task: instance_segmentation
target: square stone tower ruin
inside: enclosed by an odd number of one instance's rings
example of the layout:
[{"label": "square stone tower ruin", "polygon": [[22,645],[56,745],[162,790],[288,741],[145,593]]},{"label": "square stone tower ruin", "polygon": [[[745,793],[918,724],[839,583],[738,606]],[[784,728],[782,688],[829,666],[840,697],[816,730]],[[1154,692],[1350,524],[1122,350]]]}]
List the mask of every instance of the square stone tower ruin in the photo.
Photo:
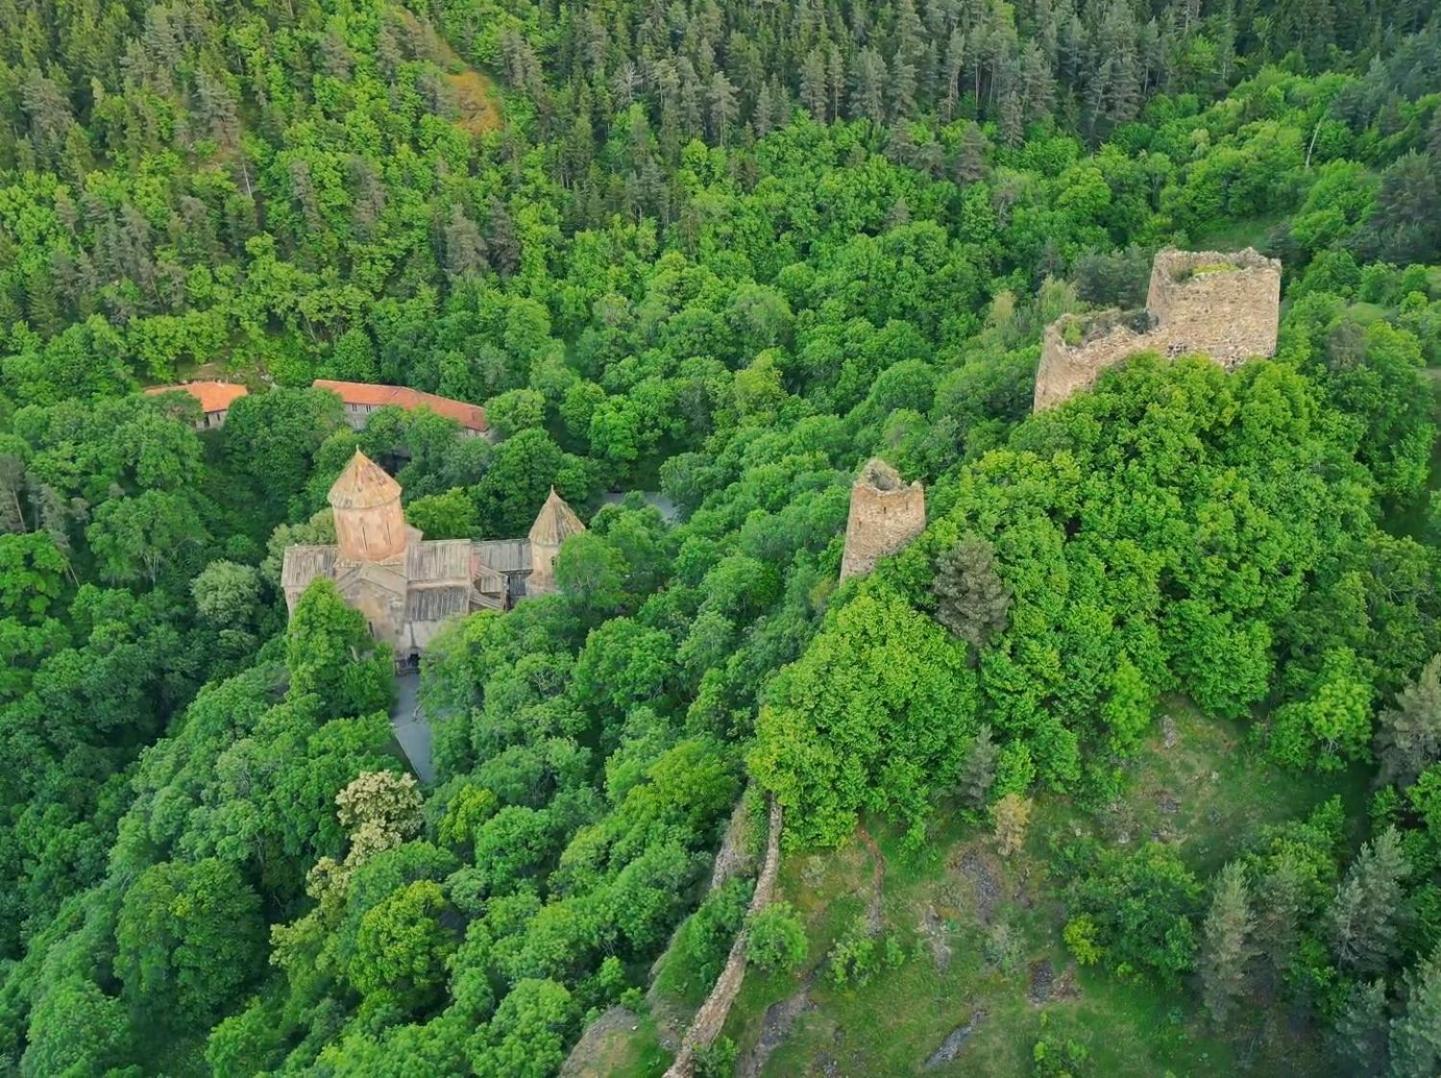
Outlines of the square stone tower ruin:
[{"label": "square stone tower ruin", "polygon": [[1274,355],[1279,322],[1281,263],[1249,248],[1236,252],[1162,250],[1154,259],[1145,309],[1126,312],[1110,309],[1083,316],[1068,315],[1046,328],[1033,403],[1037,411],[1060,404],[1075,392],[1092,386],[1102,371],[1135,353],[1152,350],[1170,359],[1183,354],[1204,354],[1229,371],[1252,357]]},{"label": "square stone tower ruin", "polygon": [[924,489],[918,481],[907,485],[895,469],[880,458],[871,458],[864,466],[852,489],[845,543],[840,575],[841,580],[870,572],[880,558],[898,551],[925,528],[926,520]]}]

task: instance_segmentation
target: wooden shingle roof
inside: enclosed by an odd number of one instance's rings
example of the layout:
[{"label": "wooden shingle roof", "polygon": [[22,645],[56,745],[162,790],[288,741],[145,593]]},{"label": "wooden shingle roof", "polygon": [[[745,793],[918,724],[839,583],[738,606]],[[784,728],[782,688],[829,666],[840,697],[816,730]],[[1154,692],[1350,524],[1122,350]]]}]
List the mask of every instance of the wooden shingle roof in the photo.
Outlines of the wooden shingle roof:
[{"label": "wooden shingle roof", "polygon": [[567,537],[587,530],[578,516],[552,487],[529,533],[530,542],[558,547]]}]

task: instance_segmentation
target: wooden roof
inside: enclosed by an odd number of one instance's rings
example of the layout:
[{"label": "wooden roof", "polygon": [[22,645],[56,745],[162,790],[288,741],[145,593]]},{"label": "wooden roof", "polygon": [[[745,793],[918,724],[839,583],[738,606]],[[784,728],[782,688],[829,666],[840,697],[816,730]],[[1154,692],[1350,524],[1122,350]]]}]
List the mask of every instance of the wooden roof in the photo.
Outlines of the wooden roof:
[{"label": "wooden roof", "polygon": [[484,407],[404,387],[323,379],[316,379],[312,386],[335,392],[346,405],[379,407],[394,406],[408,411],[423,407],[457,422],[464,428],[483,433],[489,429]]},{"label": "wooden roof", "polygon": [[357,449],[350,461],[332,486],[328,496],[329,504],[335,509],[365,509],[387,504],[400,498],[402,488],[392,477]]},{"label": "wooden roof", "polygon": [[587,530],[579,517],[552,487],[529,533],[529,538],[533,543],[558,546],[568,537]]},{"label": "wooden roof", "polygon": [[220,381],[202,380],[179,384],[149,387],[144,390],[146,395],[157,395],[172,392],[185,392],[198,401],[203,412],[208,413],[227,410],[235,400],[248,395],[248,390],[244,385]]}]

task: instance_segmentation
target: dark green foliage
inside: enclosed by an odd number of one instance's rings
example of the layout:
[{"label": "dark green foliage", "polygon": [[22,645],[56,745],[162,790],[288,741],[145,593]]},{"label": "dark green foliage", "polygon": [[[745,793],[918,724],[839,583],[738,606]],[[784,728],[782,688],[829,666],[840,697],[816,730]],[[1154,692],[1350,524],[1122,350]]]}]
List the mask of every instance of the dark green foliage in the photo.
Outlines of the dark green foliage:
[{"label": "dark green foliage", "polygon": [[[551,1074],[586,1016],[636,987],[699,893],[746,767],[787,804],[791,842],[843,840],[861,811],[898,815],[921,845],[934,798],[959,786],[968,805],[1037,788],[1111,800],[1163,693],[1249,723],[1271,757],[1299,769],[1364,766],[1375,704],[1398,699],[1378,741],[1411,875],[1397,885],[1422,916],[1375,952],[1391,979],[1429,939],[1441,785],[1408,685],[1440,646],[1433,552],[1376,524],[1418,498],[1434,436],[1417,373],[1441,360],[1436,221],[1436,32],[1425,5],[1024,4],[692,5],[505,5],[0,4],[0,711],[0,1072],[145,1071]],[[391,770],[389,656],[324,584],[302,598],[287,634],[277,574],[285,544],[332,540],[325,491],[357,446],[396,472],[413,522],[432,536],[522,537],[553,484],[592,526],[559,557],[560,596],[461,621],[429,651],[423,687],[440,772],[420,835],[343,829],[334,798],[360,773]],[[1059,412],[1027,420],[1042,327],[1083,304],[1136,303],[1149,250],[1255,225],[1276,219],[1270,245],[1287,259],[1288,304],[1279,357],[1228,376],[1200,364],[1135,363]],[[1327,957],[1341,826],[1329,816],[1277,833],[1244,858],[1265,987],[1331,1016],[1344,989]],[[1178,978],[1202,933],[1200,885],[1164,849],[1071,864],[1078,916],[1108,966]],[[932,530],[834,607],[848,475],[874,451],[927,482]],[[354,432],[315,376],[402,383],[487,405],[500,442],[465,438],[443,417],[385,408]],[[193,402],[131,391],[215,371],[250,385],[220,430],[196,433]],[[862,978],[898,949],[860,924],[844,935],[836,968]],[[691,919],[715,950],[733,938],[743,903]],[[1039,1070],[1082,1069],[1074,1046],[1046,1036]],[[1425,1062],[1421,987],[1402,1056]],[[652,491],[598,511],[601,492]]]},{"label": "dark green foliage", "polygon": [[1434,953],[1408,971],[1404,979],[1403,1012],[1391,1021],[1389,1045],[1392,1074],[1402,1078],[1415,1078],[1436,1073],[1441,1064],[1441,957]]},{"label": "dark green foliage", "polygon": [[994,545],[974,535],[966,535],[938,558],[932,588],[935,598],[937,619],[954,633],[978,650],[994,635],[1005,629],[1011,597],[996,569]]},{"label": "dark green foliage", "polygon": [[1151,972],[1164,982],[1173,984],[1193,968],[1197,943],[1193,920],[1199,911],[1201,886],[1171,848],[1152,842],[1131,853],[1105,849],[1081,842],[1062,852],[1071,882],[1068,889],[1072,917],[1087,917],[1092,930],[1088,936],[1107,965],[1118,973]]},{"label": "dark green foliage", "polygon": [[1373,975],[1384,970],[1395,955],[1399,942],[1398,936],[1407,915],[1401,885],[1411,871],[1401,846],[1400,836],[1394,828],[1388,828],[1363,848],[1339,885],[1329,911],[1331,941],[1338,963],[1342,968],[1364,975]]},{"label": "dark green foliage", "polygon": [[978,730],[966,754],[960,775],[959,790],[967,806],[976,809],[982,809],[986,806],[996,775],[996,767],[999,750],[992,738],[990,727],[983,724]]},{"label": "dark green foliage", "polygon": [[205,1028],[231,1005],[260,969],[262,930],[259,898],[233,866],[212,858],[190,864],[171,862],[154,865],[139,876],[126,892],[117,920],[115,970],[130,1005],[154,1023],[185,1029]]},{"label": "dark green foliage", "polygon": [[1339,1054],[1358,1072],[1381,1072],[1385,1070],[1388,1044],[1388,1009],[1386,983],[1378,979],[1370,982],[1358,982],[1352,986],[1336,1023],[1334,1038]]},{"label": "dark green foliage", "polygon": [[1199,963],[1204,1001],[1211,1018],[1219,1025],[1224,1025],[1228,1015],[1245,994],[1247,965],[1255,950],[1251,938],[1254,922],[1244,868],[1240,862],[1231,862],[1218,874],[1210,907],[1204,922]]},{"label": "dark green foliage", "polygon": [[1417,680],[1399,691],[1392,707],[1384,710],[1378,715],[1375,752],[1379,768],[1378,783],[1394,782],[1403,787],[1414,783],[1424,769],[1441,758],[1441,655],[1432,658],[1422,670]]}]

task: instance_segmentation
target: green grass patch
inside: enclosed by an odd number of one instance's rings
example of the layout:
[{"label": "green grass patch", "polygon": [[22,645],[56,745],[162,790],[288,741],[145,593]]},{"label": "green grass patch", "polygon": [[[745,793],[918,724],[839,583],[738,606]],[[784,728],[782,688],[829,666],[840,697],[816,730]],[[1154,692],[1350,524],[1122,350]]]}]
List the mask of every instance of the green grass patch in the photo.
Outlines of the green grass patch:
[{"label": "green grass patch", "polygon": [[[1076,965],[1061,941],[1063,880],[1052,878],[1047,858],[1052,839],[1090,833],[1114,843],[1169,842],[1202,879],[1240,851],[1268,825],[1307,814],[1317,803],[1339,793],[1354,815],[1365,801],[1364,775],[1312,776],[1284,772],[1262,757],[1238,724],[1209,719],[1182,701],[1168,700],[1161,720],[1132,765],[1127,795],[1102,810],[1088,811],[1063,798],[1042,798],[1036,807],[1026,849],[1009,862],[996,855],[989,832],[974,816],[943,808],[920,855],[907,854],[899,831],[869,819],[867,825],[885,859],[882,907],[885,938],[894,940],[903,958],[860,984],[833,984],[824,956],[871,903],[875,861],[859,839],[838,850],[792,854],[784,861],[779,891],[807,920],[808,963],[797,975],[748,975],[725,1031],[747,1053],[764,1039],[775,1045],[761,1074],[915,1074],[954,1029],[972,1025],[954,1060],[927,1072],[943,1075],[1029,1075],[1037,1040],[1072,1041],[1086,1048],[1089,1075],[1325,1074],[1328,1066],[1320,1037],[1290,1022],[1282,1009],[1252,1008],[1239,1032],[1218,1036],[1191,993]],[[786,1010],[792,1014],[788,1029],[776,1017]]]}]

